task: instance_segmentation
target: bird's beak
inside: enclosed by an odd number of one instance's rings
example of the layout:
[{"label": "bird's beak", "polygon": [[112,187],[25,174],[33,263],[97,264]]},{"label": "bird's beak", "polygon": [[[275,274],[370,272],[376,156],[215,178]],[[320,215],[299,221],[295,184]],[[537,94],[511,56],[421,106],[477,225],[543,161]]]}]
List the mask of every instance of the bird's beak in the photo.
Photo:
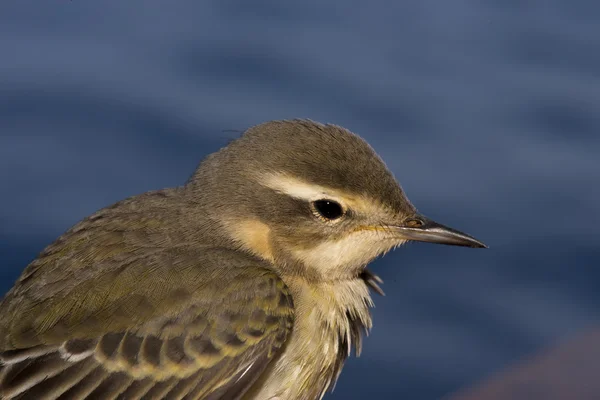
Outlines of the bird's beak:
[{"label": "bird's beak", "polygon": [[418,215],[405,221],[401,224],[392,227],[395,232],[404,240],[418,241],[450,245],[463,246],[475,248],[487,248],[488,246],[467,234],[435,222],[421,215]]}]

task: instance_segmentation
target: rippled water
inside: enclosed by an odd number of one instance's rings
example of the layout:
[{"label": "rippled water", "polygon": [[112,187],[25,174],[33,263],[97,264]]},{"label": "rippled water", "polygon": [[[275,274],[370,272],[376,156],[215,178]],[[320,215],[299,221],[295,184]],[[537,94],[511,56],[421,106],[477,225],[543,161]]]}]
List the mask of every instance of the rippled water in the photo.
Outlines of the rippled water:
[{"label": "rippled water", "polygon": [[22,269],[46,244],[87,214],[132,194],[183,183],[203,156],[224,145],[246,127],[270,119],[304,117],[345,126],[366,138],[381,154],[420,210],[434,219],[473,234],[491,246],[485,251],[416,244],[404,247],[376,262],[373,268],[385,281],[386,298],[376,298],[375,325],[360,359],[350,359],[331,399],[362,398],[368,394],[382,398],[434,399],[487,376],[525,356],[597,322],[599,305],[600,223],[599,201],[600,165],[600,4],[590,1],[477,1],[339,2],[335,5],[313,0],[286,4],[274,1],[167,2],[154,0],[104,1],[74,0],[30,1],[2,1],[0,13],[0,288],[6,291]]}]

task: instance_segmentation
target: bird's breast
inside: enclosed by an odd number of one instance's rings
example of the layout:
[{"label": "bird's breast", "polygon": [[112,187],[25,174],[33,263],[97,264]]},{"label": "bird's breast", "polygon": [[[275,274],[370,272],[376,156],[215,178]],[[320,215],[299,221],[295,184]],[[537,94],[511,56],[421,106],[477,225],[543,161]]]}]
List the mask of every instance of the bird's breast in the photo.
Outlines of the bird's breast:
[{"label": "bird's breast", "polygon": [[362,279],[351,280],[332,283],[309,284],[301,279],[287,279],[287,283],[294,299],[295,309],[295,317],[294,328],[281,354],[265,373],[261,379],[244,399],[272,399],[307,400],[320,399],[337,378],[352,346],[359,351],[360,335],[371,327],[369,308],[372,304],[368,288]]}]

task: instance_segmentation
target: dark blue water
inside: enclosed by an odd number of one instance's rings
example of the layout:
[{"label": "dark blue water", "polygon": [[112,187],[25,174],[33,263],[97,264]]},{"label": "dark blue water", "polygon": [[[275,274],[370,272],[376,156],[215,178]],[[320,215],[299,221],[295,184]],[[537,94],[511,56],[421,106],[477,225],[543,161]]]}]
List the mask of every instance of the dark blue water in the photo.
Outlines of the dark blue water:
[{"label": "dark blue water", "polygon": [[386,297],[376,299],[375,326],[360,359],[350,359],[333,394],[326,398],[434,399],[486,377],[524,357],[597,323],[600,307],[600,109],[600,4],[592,1],[360,1],[330,2],[234,1],[82,0],[2,1],[0,7],[0,290],[7,290],[22,269],[46,244],[87,214],[132,194],[183,183],[202,157],[224,145],[246,127],[271,119],[302,117],[343,125],[365,137],[382,155],[418,208],[434,219],[473,234],[491,246],[485,251],[419,244],[408,245],[376,262],[373,269],[385,280]]}]

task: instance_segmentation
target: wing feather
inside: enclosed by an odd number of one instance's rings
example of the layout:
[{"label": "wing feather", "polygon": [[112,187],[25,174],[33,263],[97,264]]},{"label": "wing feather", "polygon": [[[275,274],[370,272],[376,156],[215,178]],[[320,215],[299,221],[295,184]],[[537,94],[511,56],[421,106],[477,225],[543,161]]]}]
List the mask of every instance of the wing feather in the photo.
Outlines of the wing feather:
[{"label": "wing feather", "polygon": [[[40,300],[22,288],[13,289],[0,307],[0,316],[8,309],[40,310],[44,300],[51,315],[34,316],[1,324],[0,333],[9,338],[0,349],[0,398],[5,399],[152,399],[239,399],[256,380],[282,347],[293,325],[293,303],[286,286],[276,274],[263,266],[249,263],[249,259],[219,250],[213,253],[177,255],[178,271],[173,272],[173,255],[163,254],[150,261],[154,274],[148,274],[135,262],[127,267],[139,272],[114,275],[124,279],[136,279],[140,282],[125,293],[120,287],[127,282],[83,286],[88,289],[94,287],[95,292],[87,295],[74,288],[69,293],[61,292]],[[72,297],[85,303],[91,298],[105,300],[95,303],[98,307],[85,310]],[[111,319],[107,312],[117,313],[116,321],[97,321],[98,317]],[[173,273],[184,280],[163,277],[163,273]],[[157,296],[149,296],[148,286],[158,291]],[[139,308],[140,313],[125,323],[123,317],[134,315]],[[27,331],[25,342],[17,336]],[[95,335],[91,333],[89,324],[95,326]],[[192,268],[204,269],[202,275]]]}]

